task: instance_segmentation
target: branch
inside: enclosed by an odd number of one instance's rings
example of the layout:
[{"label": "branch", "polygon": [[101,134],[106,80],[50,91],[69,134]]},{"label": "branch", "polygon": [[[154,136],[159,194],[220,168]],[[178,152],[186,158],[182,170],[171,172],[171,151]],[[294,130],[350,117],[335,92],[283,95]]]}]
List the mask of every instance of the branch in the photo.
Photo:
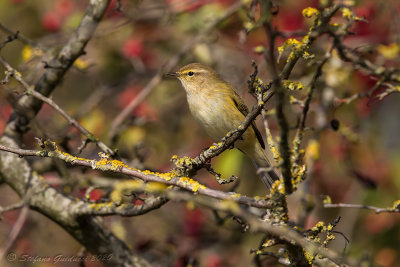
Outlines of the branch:
[{"label": "branch", "polygon": [[279,132],[280,136],[279,141],[279,152],[282,159],[281,166],[282,164],[282,175],[285,187],[285,192],[290,195],[293,191],[292,186],[291,164],[290,157],[290,151],[288,139],[289,129],[288,121],[284,112],[284,107],[286,103],[286,94],[285,89],[282,85],[282,82],[278,74],[275,55],[275,40],[278,35],[273,28],[272,23],[273,14],[269,11],[272,7],[270,1],[264,1],[262,4],[262,14],[264,22],[263,24],[266,34],[269,38],[269,46],[268,53],[265,53],[266,62],[269,65],[273,81],[272,83],[276,97],[276,115],[279,127]]},{"label": "branch", "polygon": [[[25,44],[35,47],[41,46],[39,44],[33,41],[19,33],[17,35],[17,39],[24,43]],[[16,32],[13,31],[6,26],[4,24],[0,23],[0,29],[5,32],[9,35],[16,35]]]},{"label": "branch", "polygon": [[[365,97],[370,97],[387,81],[388,77],[383,77],[378,81],[377,81],[373,87],[369,90],[365,92],[362,92],[356,93],[346,98],[341,98],[335,97],[334,99],[336,103],[335,103],[337,108],[344,104],[349,104],[354,101],[358,99],[361,99]],[[387,84],[387,86],[390,86],[390,84]]]},{"label": "branch", "polygon": [[344,37],[337,34],[331,31],[329,33],[334,39],[334,43],[339,55],[342,60],[350,62],[354,65],[357,66],[371,74],[384,78],[387,82],[400,83],[400,75],[395,73],[397,71],[394,69],[389,69],[383,66],[377,65],[359,55],[352,49],[344,45],[342,41]]},{"label": "branch", "polygon": [[366,209],[375,211],[376,214],[383,213],[383,212],[392,213],[400,213],[400,201],[398,200],[394,202],[392,207],[386,208],[382,208],[371,206],[360,204],[356,204],[338,203],[334,204],[330,203],[325,203],[323,204],[324,208],[349,208]]},{"label": "branch", "polygon": [[[97,242],[95,248],[100,249],[107,243],[107,247],[115,247],[120,249],[117,254],[113,254],[113,257],[122,257],[127,261],[126,248],[121,248],[121,246],[112,236],[110,241],[110,233],[98,225],[98,221],[86,216],[82,217],[80,216],[89,214],[98,215],[110,215],[106,207],[110,203],[102,203],[95,204],[85,203],[79,200],[64,197],[53,188],[49,186],[41,179],[36,174],[32,174],[31,181],[31,196],[28,202],[31,208],[35,209],[45,214],[60,214],[55,218],[51,217],[75,236],[79,233],[84,236],[77,239],[84,244],[96,237]],[[218,211],[227,212],[245,220],[250,226],[251,230],[257,232],[266,232],[289,242],[293,242],[302,247],[312,255],[318,254],[328,258],[338,264],[350,261],[341,257],[334,252],[321,247],[303,237],[301,234],[287,226],[275,225],[261,220],[236,204],[233,199],[225,199],[233,201],[221,201],[211,198],[206,198],[202,195],[194,197],[192,193],[171,190],[166,192],[167,198],[178,200],[189,201],[189,200]],[[17,165],[21,169],[29,168],[25,160],[16,156],[6,156],[11,154],[0,153],[0,163],[13,162],[12,166],[8,163],[7,167],[0,165],[0,170],[4,171],[1,175],[8,180],[11,171],[15,169]],[[7,142],[8,146],[7,151],[14,152],[20,152],[20,150],[11,148],[9,146],[13,145],[11,139],[3,137],[3,142]],[[115,211],[119,208],[121,216],[129,216],[123,212],[132,207],[128,204],[126,205],[120,205]],[[25,188],[23,181],[17,181],[16,188],[18,193]],[[104,236],[106,243],[98,240],[98,236],[92,236],[94,231],[99,233],[100,236]],[[38,153],[28,149],[23,155],[32,155]],[[73,164],[78,163],[83,159],[75,160],[71,159],[67,160]],[[98,162],[96,163],[92,161],[92,166],[105,164]],[[143,207],[147,207],[151,206],[150,202],[145,202]],[[114,168],[105,168],[115,172],[118,167],[114,166]],[[160,197],[155,199],[158,204],[163,201]],[[76,224],[76,218],[81,218],[77,226]],[[55,199],[49,203],[48,198]],[[94,211],[99,208],[99,212]],[[138,209],[136,214],[140,214]],[[103,204],[103,208],[99,206]]]},{"label": "branch", "polygon": [[[333,251],[320,246],[320,245],[307,239],[299,232],[285,225],[276,225],[269,222],[261,220],[257,217],[234,205],[230,205],[223,202],[218,202],[214,199],[198,197],[194,200],[196,203],[214,210],[217,211],[227,212],[240,218],[250,225],[250,230],[254,232],[259,232],[268,233],[274,237],[278,238],[292,244],[295,244],[303,248],[310,256],[321,255],[321,256],[329,259],[338,265],[343,266],[342,264],[347,264],[351,266],[357,266],[357,262],[353,260],[345,258]],[[184,201],[188,201],[193,200],[191,196],[182,192],[173,192],[175,199],[180,199]]]},{"label": "branch", "polygon": [[20,203],[13,204],[3,208],[4,207],[0,207],[0,214],[10,211],[11,211],[22,208],[25,204],[24,202],[18,202]]},{"label": "branch", "polygon": [[0,61],[7,70],[6,77],[4,83],[8,81],[8,77],[14,77],[24,88],[26,93],[33,96],[38,99],[48,104],[65,118],[68,122],[79,130],[90,142],[94,142],[97,146],[107,154],[114,155],[114,151],[98,139],[95,135],[91,133],[85,128],[81,125],[79,123],[60,107],[51,99],[43,95],[39,92],[34,90],[32,86],[31,86],[23,79],[21,74],[17,71],[0,56]]},{"label": "branch", "polygon": [[[260,113],[263,108],[265,103],[272,97],[273,93],[269,91],[263,95],[262,101],[260,101],[256,104],[245,118],[238,128],[227,133],[218,143],[214,144],[207,149],[203,151],[197,156],[194,159],[190,160],[189,165],[178,164],[178,169],[181,168],[184,173],[191,173],[202,168],[213,158],[217,156],[227,149],[233,146],[235,141],[239,139],[249,126]],[[269,88],[270,84],[265,87]]]},{"label": "branch", "polygon": [[322,69],[323,67],[331,57],[332,55],[332,51],[334,47],[332,45],[332,48],[327,52],[322,60],[318,65],[316,70],[310,83],[309,88],[310,88],[305,101],[304,100],[304,105],[302,111],[298,128],[293,142],[294,144],[293,152],[296,158],[295,158],[294,162],[297,163],[300,157],[300,147],[304,133],[304,131],[306,120],[313,94],[316,88],[316,84],[318,79],[322,74]]},{"label": "branch", "polygon": [[[75,60],[84,53],[84,49],[91,38],[106,9],[110,0],[99,0],[95,1],[91,1],[79,26],[68,41],[61,50],[47,65],[48,66],[39,80],[35,85],[34,90],[45,96],[51,95],[51,93],[60,82]],[[30,95],[24,95],[18,99],[14,112],[13,119],[8,123],[5,131],[7,134],[15,136],[17,134],[23,133],[27,130],[27,126],[31,120],[38,112],[42,105],[42,101]]]},{"label": "branch", "polygon": [[[274,95],[274,91],[270,90],[273,83],[269,83],[264,86],[264,91],[261,100],[254,106],[238,128],[228,133],[217,143],[200,153],[197,157],[190,161],[188,165],[181,165],[177,167],[182,169],[183,173],[191,173],[204,167],[206,163],[223,152],[234,144],[246,130],[251,123],[261,112],[266,102]],[[299,51],[289,58],[287,62],[279,76],[281,80],[288,78],[295,64],[310,44],[317,38],[318,34],[324,31],[324,26],[319,24],[316,28],[310,32],[309,36]],[[332,16],[336,13],[340,6],[339,5],[335,5],[327,10],[321,18],[324,23],[327,23]]]},{"label": "branch", "polygon": [[292,52],[287,61],[280,75],[281,80],[285,80],[288,79],[297,61],[301,58],[303,54],[308,48],[316,39],[319,36],[326,32],[329,21],[342,6],[338,4],[324,10],[320,16],[320,19],[315,21],[315,23],[310,30],[308,35],[304,38],[300,48]]},{"label": "branch", "polygon": [[85,203],[79,202],[75,207],[71,209],[75,215],[80,216],[86,215],[99,216],[103,216],[118,215],[127,217],[136,216],[142,215],[151,211],[159,208],[169,201],[169,199],[163,196],[159,196],[157,197],[150,197],[145,200],[143,204],[139,205],[127,204],[121,204],[112,202],[98,203]]},{"label": "branch", "polygon": [[11,230],[7,239],[3,244],[3,245],[0,249],[0,263],[2,262],[4,257],[5,253],[7,253],[14,243],[21,231],[28,217],[28,213],[29,209],[27,206],[23,206],[20,213],[19,214],[18,218],[14,224]]},{"label": "branch", "polygon": [[247,197],[236,193],[228,193],[217,190],[211,189],[187,177],[183,177],[173,173],[157,173],[145,170],[143,171],[129,167],[120,161],[107,159],[109,157],[104,157],[99,160],[93,160],[82,158],[78,158],[59,150],[54,142],[44,141],[45,150],[25,150],[8,146],[0,145],[0,150],[10,152],[22,156],[31,156],[57,158],[73,165],[89,167],[95,170],[106,171],[123,174],[140,179],[147,182],[156,182],[175,186],[182,189],[188,190],[195,193],[219,199],[236,201],[238,203],[260,208],[269,208],[270,204],[267,200]]},{"label": "branch", "polygon": [[[0,177],[15,190],[18,195],[22,198],[27,195],[26,204],[31,208],[50,218],[68,232],[89,251],[95,255],[101,255],[105,254],[112,255],[112,258],[104,259],[103,263],[107,266],[119,266],[123,264],[127,266],[150,266],[143,259],[133,253],[124,242],[120,240],[110,231],[96,217],[84,216],[79,216],[74,213],[74,209],[79,206],[89,204],[79,200],[64,196],[55,189],[48,185],[45,180],[32,170],[27,160],[15,154],[2,152],[0,155]],[[16,142],[9,137],[3,136],[0,141],[8,147],[13,147],[17,146]],[[26,190],[28,181],[30,186]],[[30,150],[25,154],[31,154]]]},{"label": "branch", "polygon": [[[67,231],[90,252],[95,255],[111,254],[112,258],[102,259],[105,266],[150,266],[146,261],[132,252],[126,244],[119,239],[95,217],[85,216],[72,216],[70,208],[77,200],[62,195],[53,188],[48,186],[38,174],[34,172],[26,160],[14,154],[1,152],[0,157],[0,176],[3,181],[13,188],[22,199],[26,195],[30,196],[26,201],[29,207],[48,217]],[[67,71],[78,57],[84,53],[84,49],[87,43],[91,38],[109,3],[109,0],[91,0],[79,26],[57,56],[51,60],[39,81],[35,84],[35,90],[45,96],[49,95],[59,83]],[[27,129],[28,125],[43,105],[41,101],[29,95],[24,95],[17,101],[17,105],[1,139],[0,143],[8,147],[13,147],[18,149],[21,136]]]}]

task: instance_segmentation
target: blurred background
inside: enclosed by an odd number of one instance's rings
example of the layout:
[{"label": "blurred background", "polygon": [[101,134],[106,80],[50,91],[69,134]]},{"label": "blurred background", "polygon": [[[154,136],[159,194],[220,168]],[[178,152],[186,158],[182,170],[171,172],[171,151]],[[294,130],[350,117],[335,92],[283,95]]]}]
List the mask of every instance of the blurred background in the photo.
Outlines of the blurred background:
[{"label": "blurred background", "polygon": [[[233,84],[250,108],[256,101],[247,91],[247,81],[253,71],[251,64],[253,60],[258,64],[260,79],[268,83],[270,76],[261,48],[268,40],[262,28],[251,29],[248,4],[210,30],[206,26],[236,7],[240,1],[228,0],[157,0],[135,1],[122,0],[122,11],[117,9],[117,1],[113,1],[83,55],[77,61],[54,92],[52,99],[104,142],[116,149],[128,165],[159,171],[169,171],[173,166],[170,159],[173,155],[194,157],[212,142],[189,113],[183,88],[176,80],[163,78],[129,116],[114,137],[110,137],[111,124],[118,114],[145,89],[148,83],[174,57],[199,35],[205,35],[182,58],[173,70],[192,62],[201,62],[215,68],[225,80]],[[306,216],[305,227],[309,228],[319,221],[331,222],[339,215],[341,220],[336,229],[348,239],[350,244],[339,233],[329,247],[357,258],[367,257],[383,266],[400,266],[400,215],[393,213],[376,214],[372,211],[355,209],[324,209],[321,202],[328,194],[334,203],[350,203],[389,207],[400,195],[400,94],[394,93],[380,100],[373,96],[338,106],[333,103],[360,92],[366,92],[375,85],[377,79],[341,60],[335,53],[325,67],[312,102],[308,119],[304,149],[311,139],[318,142],[307,190],[301,190],[289,197],[290,219],[296,223],[304,206],[301,200],[305,191],[310,193],[309,200],[314,209]],[[221,224],[213,212],[187,203],[170,202],[161,208],[139,217],[125,218],[114,216],[103,218],[110,229],[137,251],[153,259],[161,259],[166,266],[185,266],[190,263],[200,266],[250,266],[253,256],[249,251],[258,247],[262,236],[242,232],[240,225],[230,219]],[[1,55],[32,84],[38,80],[45,64],[57,53],[79,24],[89,1],[67,0],[2,0],[0,4],[0,37],[2,41],[9,35],[8,30],[19,31],[26,41],[14,41],[1,50]],[[357,22],[351,29],[354,34],[345,39],[345,43],[376,64],[398,68],[400,59],[400,2],[395,0],[377,1],[347,1],[358,16],[367,18],[368,22]],[[57,225],[31,210],[22,231],[12,249],[15,253],[41,256],[76,255],[82,247]],[[82,198],[90,185],[106,184],[111,176],[49,160],[32,158],[32,164],[52,185],[69,195]],[[38,148],[34,137],[49,138],[61,145],[67,152],[77,155],[83,137],[49,106],[45,104],[24,139],[26,148]],[[251,196],[264,195],[266,191],[248,159],[233,148],[212,161],[213,167],[227,180],[232,174],[239,177],[237,192]],[[300,39],[313,21],[302,16],[302,10],[309,6],[318,7],[320,0],[287,0],[277,2],[276,27],[290,37]],[[0,134],[4,129],[16,99],[24,92],[14,81],[0,87]],[[300,60],[291,76],[292,80],[308,84],[315,70],[312,61]],[[4,243],[20,211],[4,213],[0,226],[0,243]],[[201,170],[196,176],[201,183],[220,190],[231,190],[233,185],[219,185],[209,173]],[[18,196],[4,183],[0,188],[0,206],[6,206],[19,201]],[[331,46],[331,40],[324,35],[310,49],[318,61]],[[287,109],[293,136],[301,107],[294,104]],[[277,123],[273,112],[274,102],[274,98],[266,105],[271,111],[268,120],[273,135],[277,136]],[[101,201],[107,198],[107,190],[95,189],[91,194],[92,201]],[[97,158],[98,149],[92,143],[80,155],[90,158]],[[294,98],[305,99],[305,92],[293,92]],[[257,124],[265,136],[262,119],[258,118]],[[286,61],[285,53],[277,65],[281,68]],[[273,266],[276,262],[266,260],[264,266]],[[102,266],[97,262],[87,262],[87,266]],[[279,36],[277,45],[282,45],[285,39]],[[55,266],[72,266],[58,262]],[[341,23],[340,13],[334,20]],[[34,266],[49,266],[42,263]]]}]

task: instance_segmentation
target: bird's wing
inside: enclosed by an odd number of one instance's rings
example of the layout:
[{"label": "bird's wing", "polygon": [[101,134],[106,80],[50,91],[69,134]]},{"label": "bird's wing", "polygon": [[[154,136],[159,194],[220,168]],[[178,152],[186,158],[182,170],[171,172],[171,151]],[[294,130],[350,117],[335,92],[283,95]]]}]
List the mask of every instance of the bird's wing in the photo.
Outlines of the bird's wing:
[{"label": "bird's wing", "polygon": [[[232,95],[232,99],[235,105],[240,112],[245,116],[249,113],[248,107],[246,105],[239,95],[234,91],[234,94]],[[251,124],[252,127],[260,144],[263,149],[265,149],[265,144],[264,142],[261,134],[257,128],[254,122],[254,120]]]}]

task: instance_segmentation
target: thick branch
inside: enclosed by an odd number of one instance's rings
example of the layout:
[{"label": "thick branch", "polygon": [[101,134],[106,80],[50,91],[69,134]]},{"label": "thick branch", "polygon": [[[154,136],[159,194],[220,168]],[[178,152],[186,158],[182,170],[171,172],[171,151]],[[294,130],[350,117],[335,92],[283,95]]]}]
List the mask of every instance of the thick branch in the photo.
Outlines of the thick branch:
[{"label": "thick branch", "polygon": [[[74,212],[75,207],[80,205],[81,201],[64,196],[55,189],[51,187],[39,176],[33,171],[26,160],[15,154],[3,152],[0,155],[0,177],[16,191],[22,199],[26,195],[31,196],[26,201],[28,206],[46,216],[61,226],[67,231],[89,251],[95,255],[112,255],[112,257],[103,262],[107,266],[145,266],[149,266],[146,262],[132,252],[125,243],[120,240],[105,227],[98,218],[87,216],[77,216]],[[10,147],[18,146],[11,138],[3,136],[0,142]]]},{"label": "thick branch", "polygon": [[84,215],[103,216],[117,215],[130,217],[133,216],[138,216],[159,208],[163,205],[168,202],[168,198],[162,196],[157,197],[151,197],[145,200],[143,204],[139,205],[127,204],[105,203],[88,203],[82,202],[76,203],[75,207],[72,209],[74,214],[80,216]]},{"label": "thick branch", "polygon": [[173,173],[156,173],[148,171],[143,171],[133,168],[131,168],[119,161],[103,158],[97,161],[93,160],[75,157],[59,150],[54,143],[45,141],[46,150],[25,150],[8,146],[0,145],[0,150],[7,151],[22,156],[33,156],[57,158],[74,165],[83,166],[102,171],[108,171],[116,173],[123,174],[140,179],[147,182],[156,182],[174,186],[200,194],[219,199],[236,201],[236,202],[259,208],[267,208],[270,206],[269,202],[265,200],[252,198],[233,193],[229,193],[209,188],[187,177],[179,176]]},{"label": "thick branch", "polygon": [[[119,239],[101,223],[98,218],[87,216],[74,216],[70,209],[77,200],[66,197],[47,185],[31,168],[26,160],[14,154],[2,152],[0,156],[0,178],[13,188],[22,198],[26,195],[30,196],[26,201],[29,206],[51,219],[65,229],[90,252],[95,255],[111,254],[111,258],[103,258],[103,263],[107,266],[150,266],[145,260],[133,254],[126,244]],[[59,83],[76,58],[83,54],[85,46],[91,38],[107,7],[109,0],[92,0],[89,5],[80,25],[58,55],[50,63],[42,76],[35,86],[35,90],[45,96],[49,95]],[[12,119],[7,125],[5,133],[0,141],[5,146],[19,148],[20,134],[26,131],[28,124],[41,108],[42,101],[28,95],[24,95],[18,101]]]}]

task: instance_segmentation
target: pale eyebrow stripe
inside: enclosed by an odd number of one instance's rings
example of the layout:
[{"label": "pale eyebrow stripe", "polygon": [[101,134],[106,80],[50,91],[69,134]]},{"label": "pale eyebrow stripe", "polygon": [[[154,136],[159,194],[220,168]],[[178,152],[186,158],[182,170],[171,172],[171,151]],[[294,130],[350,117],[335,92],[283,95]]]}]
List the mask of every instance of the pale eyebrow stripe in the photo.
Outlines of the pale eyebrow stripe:
[{"label": "pale eyebrow stripe", "polygon": [[185,71],[181,72],[185,74],[191,71],[193,71],[195,73],[205,73],[208,71],[201,69],[189,69],[187,70],[183,70]]}]

